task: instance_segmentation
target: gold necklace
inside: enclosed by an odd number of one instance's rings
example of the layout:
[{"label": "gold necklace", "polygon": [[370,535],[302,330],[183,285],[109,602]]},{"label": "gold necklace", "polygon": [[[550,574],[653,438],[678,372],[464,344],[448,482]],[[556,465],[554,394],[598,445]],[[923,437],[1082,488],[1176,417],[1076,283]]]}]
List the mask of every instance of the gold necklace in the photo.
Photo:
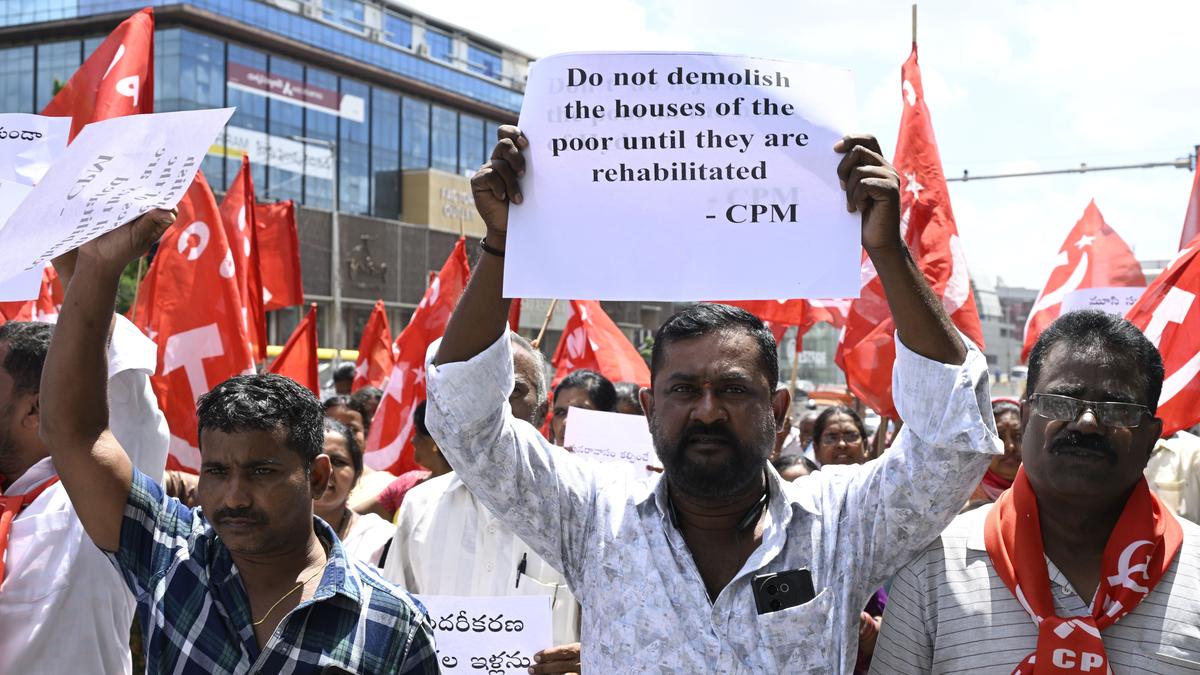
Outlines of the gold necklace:
[{"label": "gold necklace", "polygon": [[324,565],[318,571],[303,581],[298,583],[297,585],[282,596],[273,604],[263,618],[251,624],[253,626],[257,626],[263,623],[283,600],[299,589],[303,587],[316,576],[324,571]]}]

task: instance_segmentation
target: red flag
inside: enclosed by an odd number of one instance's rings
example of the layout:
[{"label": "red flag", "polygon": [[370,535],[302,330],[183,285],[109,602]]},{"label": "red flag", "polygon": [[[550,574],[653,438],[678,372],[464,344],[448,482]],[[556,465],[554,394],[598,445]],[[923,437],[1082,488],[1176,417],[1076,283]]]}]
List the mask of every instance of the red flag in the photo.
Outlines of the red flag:
[{"label": "red flag", "polygon": [[830,323],[836,328],[844,327],[851,303],[850,299],[791,299],[785,300],[730,301],[722,303],[743,308],[755,315],[763,321],[782,326],[801,326],[801,335],[817,323],[822,322]]},{"label": "red flag", "polygon": [[464,238],[460,237],[453,250],[396,341],[398,356],[388,381],[387,388],[373,419],[367,442],[366,463],[373,468],[398,474],[417,468],[411,448],[412,424],[412,410],[426,395],[424,368],[426,352],[432,342],[443,335],[449,318],[467,283],[469,272]]},{"label": "red flag", "polygon": [[1125,242],[1104,220],[1093,200],[1089,203],[1082,217],[1071,230],[1059,251],[1053,271],[1030,311],[1025,328],[1025,338],[1021,358],[1026,361],[1039,334],[1060,315],[1063,301],[1068,294],[1080,289],[1118,287],[1145,287],[1146,281],[1140,265]]},{"label": "red flag", "polygon": [[380,299],[376,303],[365,327],[358,348],[358,356],[352,390],[357,390],[366,386],[383,387],[395,364],[391,333],[384,302]]},{"label": "red flag", "polygon": [[553,381],[553,387],[572,371],[582,369],[595,370],[614,382],[630,381],[645,387],[650,386],[650,372],[642,356],[601,307],[599,302],[592,300],[581,301],[571,300],[572,315],[567,322],[552,361],[556,371]]},{"label": "red flag", "polygon": [[163,237],[138,294],[138,303],[130,313],[139,327],[158,345],[158,366],[151,380],[170,429],[170,455],[167,467],[197,472],[199,465],[197,426],[195,415],[197,398],[230,377],[255,370],[242,319],[242,303],[230,250],[215,199],[202,173],[198,174],[178,206],[179,216]]},{"label": "red flag", "polygon": [[243,153],[241,169],[226,194],[220,208],[220,214],[231,251],[244,313],[245,332],[249,340],[256,362],[266,359],[267,333],[261,267],[257,237],[258,232],[252,174],[248,157]]},{"label": "red flag", "polygon": [[[980,322],[969,280],[967,265],[953,215],[929,112],[925,104],[915,42],[911,55],[902,67],[902,96],[904,105],[893,165],[901,177],[901,231],[915,261],[957,328],[980,347],[984,346]],[[891,392],[892,368],[895,359],[894,336],[895,327],[880,280],[869,258],[864,253],[861,297],[852,303],[836,359],[846,374],[849,387],[856,396],[882,416],[897,418]]]},{"label": "red flag", "polygon": [[30,321],[34,320],[34,303],[30,301],[14,301],[10,302],[0,302],[0,325],[9,321]]},{"label": "red flag", "polygon": [[257,227],[257,242],[263,254],[259,255],[265,312],[303,304],[304,300],[301,271],[297,224],[293,200],[268,204],[255,204],[254,208]]},{"label": "red flag", "polygon": [[508,322],[510,331],[515,333],[519,331],[521,310],[521,298],[511,300]]},{"label": "red flag", "polygon": [[1160,276],[1149,286],[1136,304],[1127,313],[1127,318],[1141,329],[1161,353],[1164,365],[1164,380],[1156,415],[1162,419],[1164,436],[1200,423],[1200,303],[1196,300],[1200,292],[1200,234],[1180,253]]},{"label": "red flag", "polygon": [[320,396],[318,373],[317,307],[315,303],[311,303],[309,312],[297,326],[267,371],[288,377],[311,390],[315,395]]},{"label": "red flag", "polygon": [[56,320],[65,297],[65,293],[56,270],[53,265],[47,264],[44,269],[42,282],[35,306],[35,313],[38,321],[51,322]]},{"label": "red flag", "polygon": [[85,125],[92,122],[129,115],[153,112],[153,53],[154,15],[152,9],[145,8],[124,21],[101,43],[41,112],[45,116],[72,117],[70,139],[74,138]]},{"label": "red flag", "polygon": [[1180,243],[1180,250],[1184,249],[1188,243],[1200,236],[1200,169],[1194,172],[1194,182],[1185,217]]}]

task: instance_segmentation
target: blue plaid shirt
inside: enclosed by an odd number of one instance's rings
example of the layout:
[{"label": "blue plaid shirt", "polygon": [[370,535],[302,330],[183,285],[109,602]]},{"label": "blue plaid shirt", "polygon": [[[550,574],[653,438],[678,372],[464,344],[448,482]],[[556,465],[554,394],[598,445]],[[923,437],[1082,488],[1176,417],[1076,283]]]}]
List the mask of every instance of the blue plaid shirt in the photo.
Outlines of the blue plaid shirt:
[{"label": "blue plaid shirt", "polygon": [[358,674],[429,674],[438,672],[431,627],[424,609],[407,594],[384,580],[373,568],[348,558],[331,527],[314,517],[317,535],[328,548],[328,562],[316,593],[285,616],[262,650],[258,648],[253,629],[248,596],[230,554],[199,510],[192,510],[166,495],[154,481],[135,469],[121,530],[119,551],[108,555],[136,597],[145,639],[148,673],[240,673],[322,673],[331,667]]}]

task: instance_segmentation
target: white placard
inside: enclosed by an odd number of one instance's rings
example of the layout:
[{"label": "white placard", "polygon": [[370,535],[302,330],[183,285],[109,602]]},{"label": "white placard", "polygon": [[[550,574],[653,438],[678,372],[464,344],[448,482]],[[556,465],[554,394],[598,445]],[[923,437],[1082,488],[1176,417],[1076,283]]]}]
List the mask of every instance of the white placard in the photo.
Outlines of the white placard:
[{"label": "white placard", "polygon": [[535,653],[552,646],[551,595],[496,597],[473,597],[420,595],[416,598],[426,607],[434,628],[438,661],[443,673],[464,672],[485,672],[491,674],[515,675],[528,673]]},{"label": "white placard", "polygon": [[1145,291],[1145,287],[1102,287],[1081,289],[1067,293],[1064,297],[1062,303],[1061,313],[1086,309],[1099,310],[1113,315],[1124,316],[1127,312],[1137,301]]},{"label": "white placard", "polygon": [[14,277],[115,228],[152,209],[175,207],[190,185],[213,139],[232,115],[233,108],[118,117],[86,125],[33,191],[21,203],[0,230],[0,281]]},{"label": "white placard", "polygon": [[[538,60],[531,66],[519,124],[530,141],[522,183],[523,203],[511,207],[504,296],[639,300],[751,299],[857,297],[860,287],[860,215],[848,213],[836,170],[841,157],[832,146],[853,128],[853,77],[846,69],[767,59],[692,53],[573,53]],[[805,252],[803,266],[795,262]]]},{"label": "white placard", "polygon": [[626,463],[644,471],[647,466],[659,464],[646,418],[641,415],[632,415],[571,407],[568,411],[564,446],[577,455],[594,461]]},{"label": "white placard", "polygon": [[67,146],[71,124],[71,117],[51,117],[20,113],[0,114],[0,181],[9,181],[30,186],[37,185],[51,165],[63,152]]}]

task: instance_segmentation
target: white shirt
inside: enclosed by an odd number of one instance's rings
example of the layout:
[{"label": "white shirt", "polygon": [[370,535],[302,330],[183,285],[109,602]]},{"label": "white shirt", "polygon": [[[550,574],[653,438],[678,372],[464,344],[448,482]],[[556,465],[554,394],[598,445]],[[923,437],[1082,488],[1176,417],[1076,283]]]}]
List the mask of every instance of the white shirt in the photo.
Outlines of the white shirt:
[{"label": "white shirt", "polygon": [[[1036,650],[1038,631],[1034,621],[996,573],[985,546],[984,525],[991,503],[958,517],[926,550],[900,570],[889,590],[889,598],[870,671],[881,675],[930,673],[951,674],[1010,675],[1019,662]],[[1200,526],[1179,518],[1184,535],[1182,547],[1163,578],[1133,610],[1101,632],[1111,668],[1115,675],[1200,673]],[[1059,569],[1047,558],[1047,566],[1056,613],[1062,617],[1090,614],[1089,604],[1079,596]]]},{"label": "white shirt", "polygon": [[382,551],[395,532],[395,526],[376,514],[368,513],[355,516],[348,533],[342,541],[343,548],[348,555],[370,565],[378,567]]},{"label": "white shirt", "polygon": [[[549,595],[552,599],[554,645],[579,641],[579,606],[562,575],[549,565],[476,499],[453,471],[418,484],[408,492],[401,506],[384,570],[384,577],[412,593],[435,595],[484,596]],[[526,561],[524,574],[517,575],[523,555]]]},{"label": "white shirt", "polygon": [[[135,602],[112,564],[87,536],[61,483],[49,487],[14,519],[6,560],[6,577],[0,589],[0,673],[131,673],[129,638]],[[169,437],[165,419],[161,414],[148,380],[156,365],[156,346],[126,320],[118,315],[109,351],[110,428],[139,470],[160,477],[165,467]],[[55,474],[50,457],[39,461],[9,487],[8,495],[24,494]]]},{"label": "white shirt", "polygon": [[[507,400],[514,383],[508,334],[503,337],[468,362],[426,366],[429,400],[426,421],[430,432],[471,492],[565,578],[583,606],[582,660],[585,671],[601,673],[851,672],[855,660],[861,607],[885,579],[938,535],[975,488],[991,458],[1003,449],[994,431],[985,358],[973,345],[960,367],[918,357],[898,341],[893,383],[897,406],[906,423],[896,443],[880,458],[861,466],[832,467],[787,484],[768,466],[771,498],[763,521],[762,544],[712,603],[686,543],[667,515],[665,482],[603,474],[585,460],[551,446],[532,425],[512,419]],[[752,575],[808,567],[818,594],[810,603],[758,616],[750,584]]]},{"label": "white shirt", "polygon": [[1176,514],[1193,522],[1200,522],[1200,438],[1181,430],[1171,438],[1159,440],[1144,472],[1152,489]]}]

